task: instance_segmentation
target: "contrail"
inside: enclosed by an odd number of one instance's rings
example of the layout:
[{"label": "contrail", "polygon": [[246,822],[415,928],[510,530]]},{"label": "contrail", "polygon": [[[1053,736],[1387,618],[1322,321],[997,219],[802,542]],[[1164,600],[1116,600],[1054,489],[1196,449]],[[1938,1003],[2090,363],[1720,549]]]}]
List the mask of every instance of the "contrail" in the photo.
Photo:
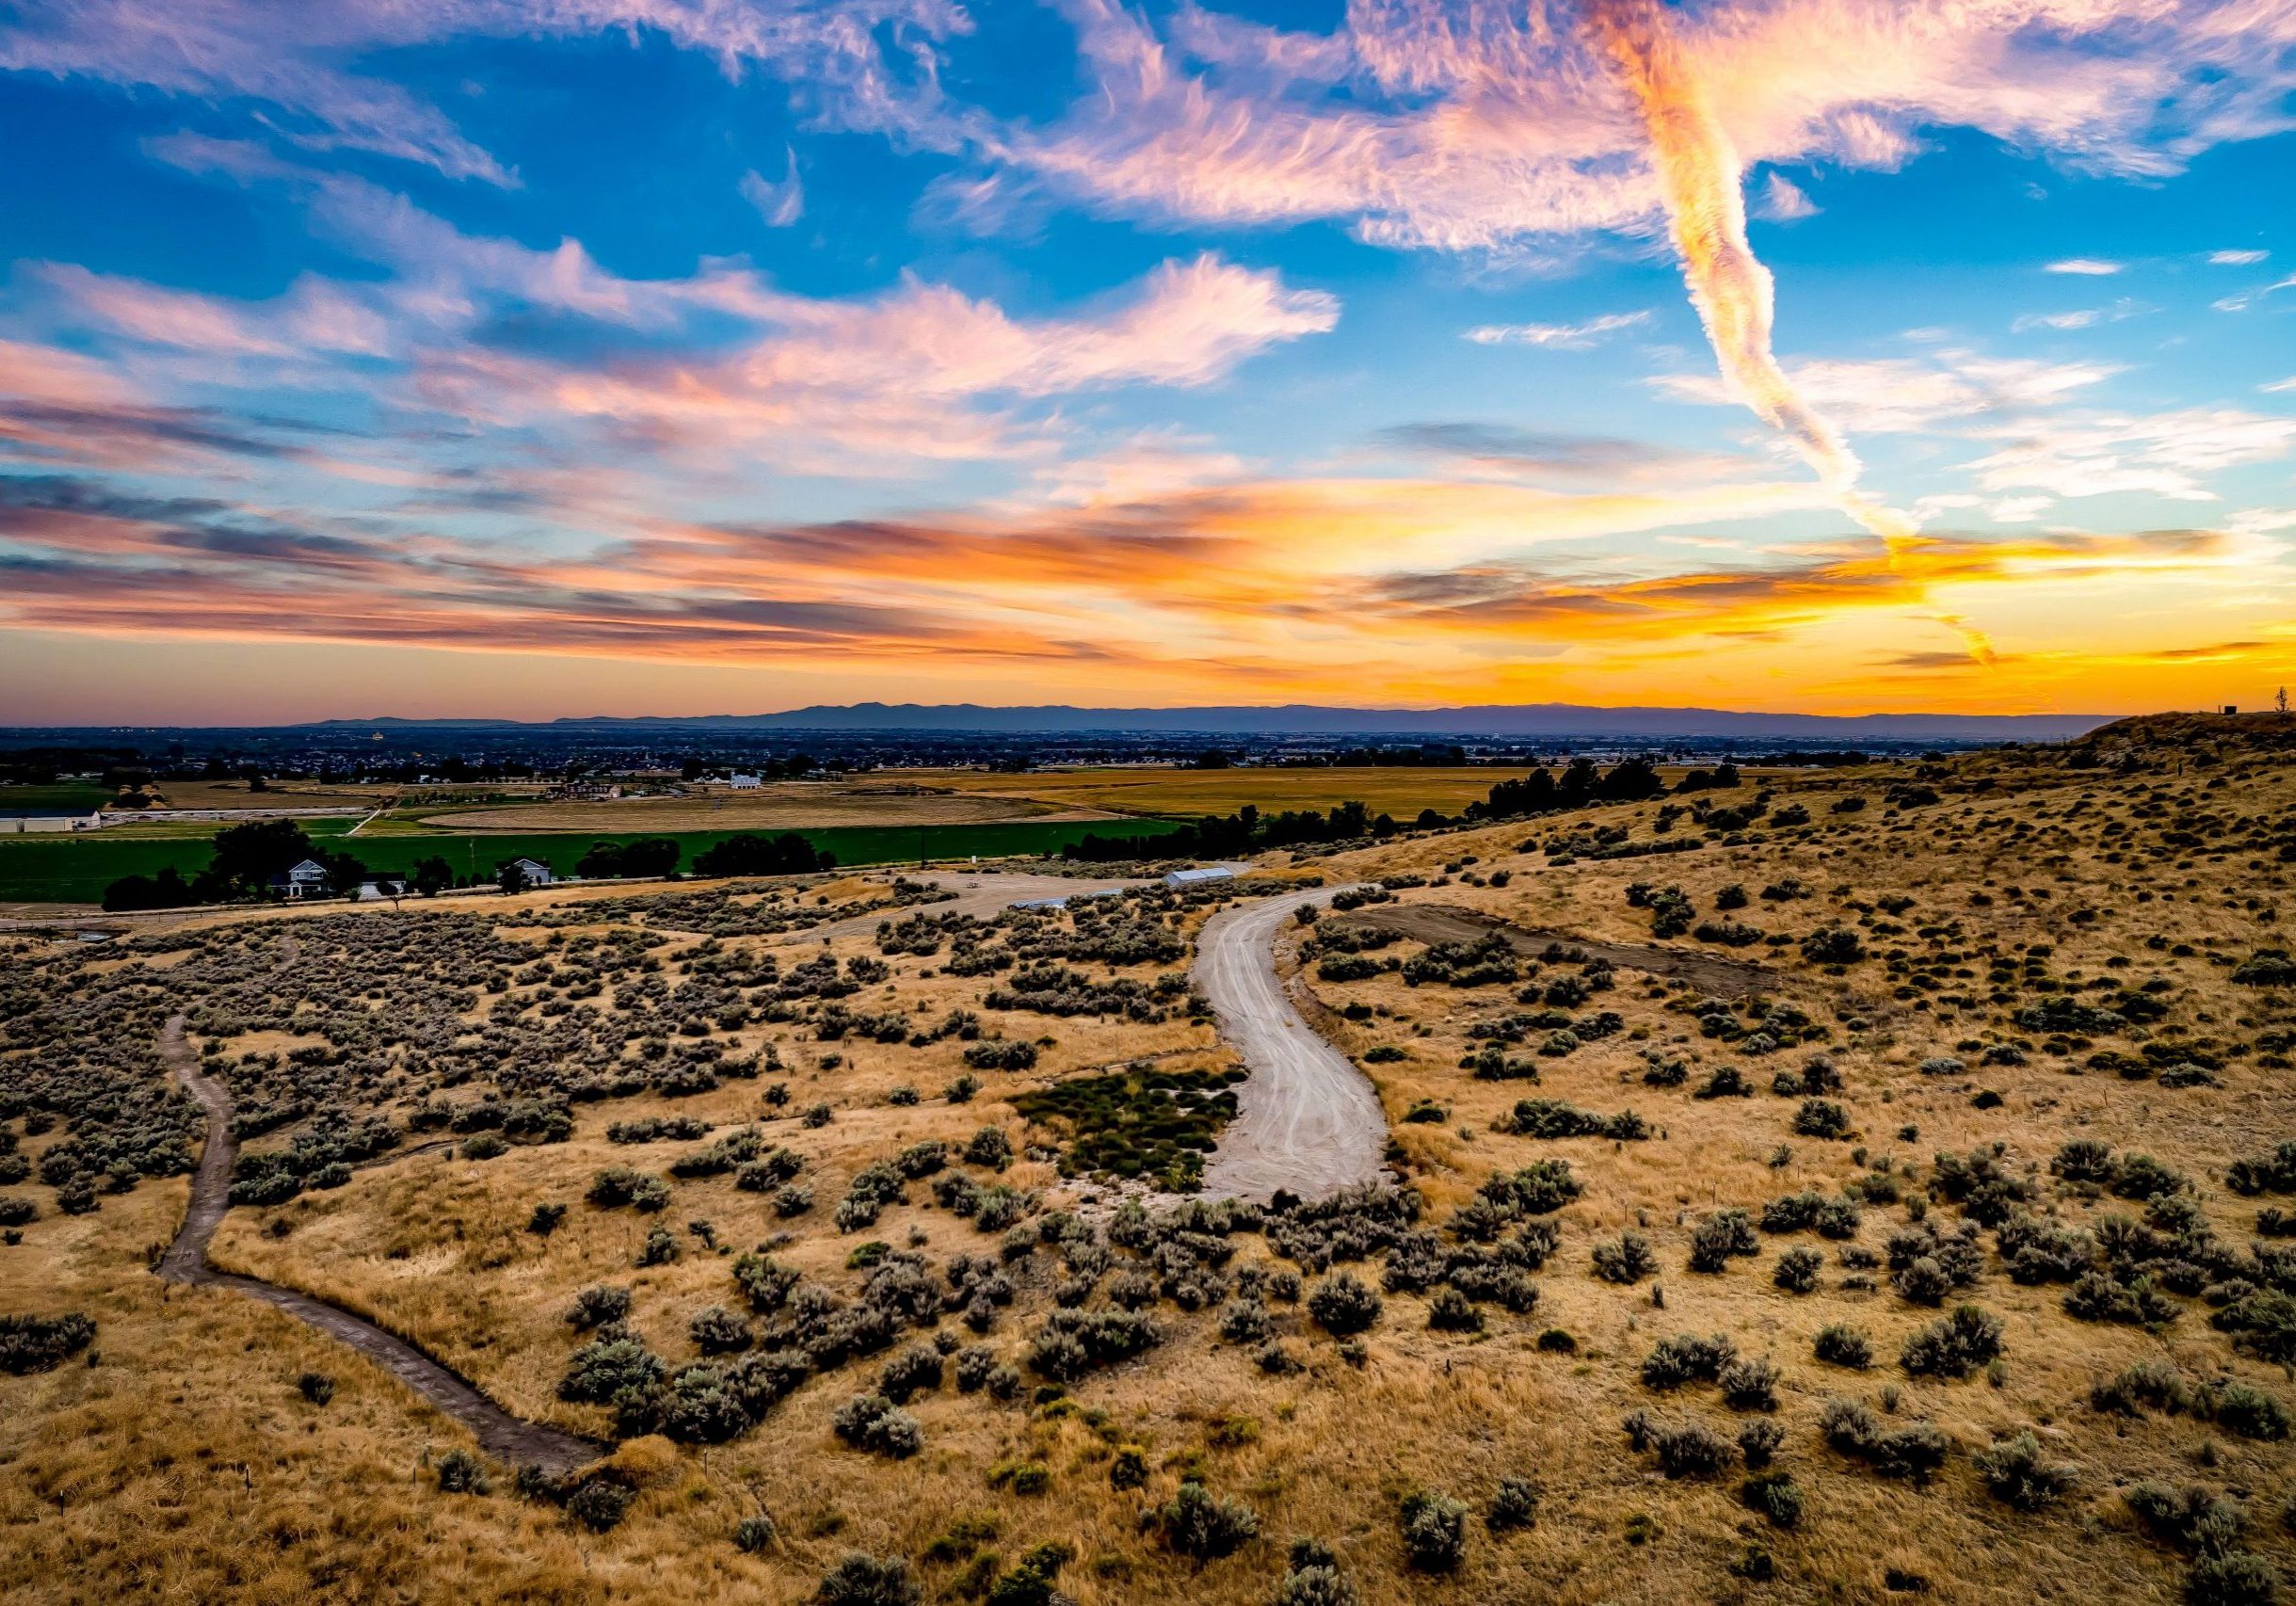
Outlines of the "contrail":
[{"label": "contrail", "polygon": [[[1919,541],[1919,527],[1904,514],[1876,502],[1857,488],[1862,467],[1838,429],[1806,401],[1777,363],[1773,349],[1774,280],[1751,248],[1746,230],[1742,165],[1713,110],[1702,81],[1671,30],[1657,0],[1584,0],[1584,14],[1593,34],[1635,99],[1646,123],[1682,272],[1726,382],[1744,404],[1791,442],[1850,517],[1883,541],[1895,570]],[[1983,634],[1953,616],[1939,616],[1967,640],[1973,657],[1990,665],[1996,652]]]}]

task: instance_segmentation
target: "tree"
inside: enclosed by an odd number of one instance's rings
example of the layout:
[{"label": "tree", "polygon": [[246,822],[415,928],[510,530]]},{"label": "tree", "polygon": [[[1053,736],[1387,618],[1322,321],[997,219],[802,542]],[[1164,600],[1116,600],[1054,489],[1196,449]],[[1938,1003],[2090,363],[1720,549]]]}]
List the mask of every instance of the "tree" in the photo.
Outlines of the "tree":
[{"label": "tree", "polygon": [[2289,710],[2288,689],[2284,685],[2277,689],[2275,699],[2276,712],[2283,716],[2287,715]]},{"label": "tree", "polygon": [[446,860],[442,856],[430,856],[417,860],[413,866],[409,884],[416,892],[425,897],[431,897],[453,885],[454,874]]},{"label": "tree", "polygon": [[265,894],[273,879],[296,864],[313,857],[312,841],[295,821],[283,818],[250,822],[219,830],[214,839],[212,861],[194,886],[201,901],[223,901]]},{"label": "tree", "polygon": [[693,864],[696,874],[706,876],[764,875],[795,874],[832,868],[836,860],[832,855],[816,851],[804,837],[792,831],[771,839],[752,833],[737,833],[698,855]]},{"label": "tree", "polygon": [[527,882],[525,874],[519,860],[505,861],[498,868],[497,884],[505,894],[516,894],[526,890]]},{"label": "tree", "polygon": [[322,850],[313,857],[326,868],[329,891],[339,896],[354,895],[367,876],[367,868],[356,856],[346,851],[333,851]]},{"label": "tree", "polygon": [[676,840],[665,837],[640,839],[623,845],[620,851],[621,874],[626,876],[665,876],[674,872],[681,855],[681,845]]},{"label": "tree", "polygon": [[185,884],[175,867],[166,865],[153,876],[132,875],[112,882],[103,894],[102,907],[107,913],[185,907],[197,901],[191,888]]}]

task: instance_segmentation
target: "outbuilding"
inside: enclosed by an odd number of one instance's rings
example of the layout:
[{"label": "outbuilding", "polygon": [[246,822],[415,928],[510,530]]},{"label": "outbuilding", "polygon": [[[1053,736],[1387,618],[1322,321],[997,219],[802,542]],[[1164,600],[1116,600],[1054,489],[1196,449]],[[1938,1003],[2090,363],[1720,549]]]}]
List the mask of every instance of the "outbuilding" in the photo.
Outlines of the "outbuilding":
[{"label": "outbuilding", "polygon": [[523,885],[530,888],[551,885],[555,878],[549,864],[527,858],[521,858],[512,861],[521,874]]},{"label": "outbuilding", "polygon": [[1233,879],[1233,872],[1224,866],[1184,868],[1170,872],[1163,878],[1164,887],[1171,890],[1178,890],[1208,883]]}]

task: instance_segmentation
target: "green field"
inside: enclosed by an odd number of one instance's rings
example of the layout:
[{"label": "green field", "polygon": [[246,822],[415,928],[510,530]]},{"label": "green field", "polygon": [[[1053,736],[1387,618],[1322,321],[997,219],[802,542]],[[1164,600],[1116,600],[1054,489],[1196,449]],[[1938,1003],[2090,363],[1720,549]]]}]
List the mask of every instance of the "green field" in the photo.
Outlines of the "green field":
[{"label": "green field", "polygon": [[47,814],[91,811],[111,801],[114,794],[103,785],[89,782],[68,782],[56,784],[0,786],[0,819],[18,814]]},{"label": "green field", "polygon": [[[0,903],[97,903],[110,882],[129,875],[153,875],[168,865],[188,879],[208,863],[210,831],[197,837],[122,836],[110,832],[72,835],[0,835]],[[883,865],[934,859],[1054,853],[1094,832],[1145,837],[1179,828],[1172,821],[1048,822],[1023,821],[946,826],[830,827],[799,831],[815,848],[834,854],[840,866]],[[420,858],[442,856],[459,877],[491,878],[496,865],[512,858],[533,858],[567,875],[593,841],[634,842],[649,833],[440,834],[418,836],[359,837],[343,843],[372,870],[406,874]],[[682,864],[690,865],[696,854],[740,831],[668,832],[682,845]],[[312,837],[339,836],[355,821],[327,819],[305,822]]]}]

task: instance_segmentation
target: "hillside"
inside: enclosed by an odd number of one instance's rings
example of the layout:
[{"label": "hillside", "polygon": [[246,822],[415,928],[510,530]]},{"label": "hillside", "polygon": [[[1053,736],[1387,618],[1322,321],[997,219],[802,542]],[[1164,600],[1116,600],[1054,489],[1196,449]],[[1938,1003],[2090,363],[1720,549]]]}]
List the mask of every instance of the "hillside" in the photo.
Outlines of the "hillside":
[{"label": "hillside", "polygon": [[[2264,1600],[2296,1567],[2296,968],[2285,956],[2296,798],[2268,726],[2207,764],[2081,767],[2082,746],[1823,773],[1367,843],[1268,855],[1244,879],[1011,910],[997,885],[853,877],[449,900],[426,908],[160,918],[113,944],[15,938],[0,964],[1,1313],[38,1320],[0,1338],[0,1502],[22,1514],[0,1561],[10,1599],[354,1598],[827,1602],[1501,1600]],[[1235,903],[1275,910],[1272,959],[1302,1018],[1376,1094],[1387,1177],[1367,1189],[1224,1201],[1197,1190],[1283,1091],[1220,1028],[1231,979],[1189,969],[1211,921]],[[185,1063],[229,1093],[243,1148],[208,1255],[219,1269],[320,1298],[445,1366],[572,1457],[527,1473],[387,1371],[242,1287],[170,1285],[145,1269],[183,1219],[203,1117],[173,1086]],[[2132,722],[2094,750],[2166,753],[2196,728]]]}]

